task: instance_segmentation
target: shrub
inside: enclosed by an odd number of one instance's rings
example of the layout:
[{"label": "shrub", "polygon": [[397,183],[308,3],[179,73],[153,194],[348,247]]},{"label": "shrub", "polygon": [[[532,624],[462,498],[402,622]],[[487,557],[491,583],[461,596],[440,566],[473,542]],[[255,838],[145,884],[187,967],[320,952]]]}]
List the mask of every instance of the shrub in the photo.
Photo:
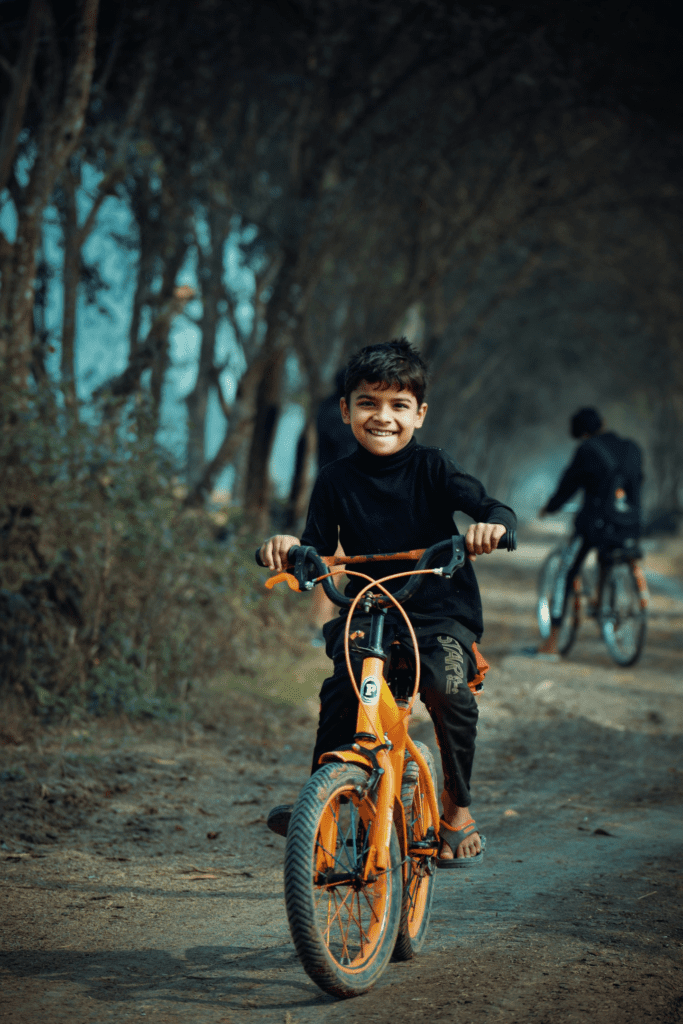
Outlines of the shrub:
[{"label": "shrub", "polygon": [[239,551],[228,521],[227,542],[217,543],[215,513],[184,509],[169,458],[152,443],[140,410],[109,410],[95,423],[73,423],[47,390],[28,397],[5,418],[0,443],[0,694],[21,694],[35,712],[51,717],[67,712],[102,713],[113,710],[137,714],[171,715],[179,693],[223,667],[240,669],[240,653],[258,641],[259,621],[251,612],[258,600],[253,586],[257,577]]}]

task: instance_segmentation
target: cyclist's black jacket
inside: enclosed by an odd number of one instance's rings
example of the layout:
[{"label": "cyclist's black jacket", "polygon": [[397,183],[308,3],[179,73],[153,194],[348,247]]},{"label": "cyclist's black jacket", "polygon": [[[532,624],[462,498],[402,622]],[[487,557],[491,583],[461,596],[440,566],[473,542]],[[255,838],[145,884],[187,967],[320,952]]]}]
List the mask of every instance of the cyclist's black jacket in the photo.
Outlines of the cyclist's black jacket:
[{"label": "cyclist's black jacket", "polygon": [[[512,509],[488,496],[482,484],[458,465],[441,449],[421,446],[412,439],[405,448],[390,456],[375,456],[359,445],[354,453],[322,468],[315,483],[301,544],[313,546],[321,555],[333,555],[339,540],[346,555],[404,551],[428,547],[459,532],[453,521],[453,513],[461,510],[477,522],[501,523],[508,529],[516,529],[516,517]],[[481,602],[473,566],[469,561],[449,581],[426,575],[418,592],[404,605],[414,625],[454,635],[469,646],[480,639],[483,629]],[[411,569],[415,563],[401,561],[357,567],[375,578]],[[353,577],[345,593],[353,596],[366,582]],[[406,577],[387,584],[394,591],[405,585]],[[446,565],[447,555],[439,562]]]},{"label": "cyclist's black jacket", "polygon": [[[620,438],[612,432],[606,432],[587,439],[579,446],[571,463],[564,473],[555,492],[546,504],[547,512],[557,511],[581,488],[584,492],[584,502],[575,519],[576,532],[585,537],[593,544],[600,545],[602,533],[609,532],[609,508],[613,495],[614,467],[618,466],[621,481],[626,494],[626,500],[633,513],[632,518],[621,531],[626,536],[638,537],[640,530],[640,496],[642,477],[642,459],[640,447],[632,440]],[[615,542],[620,537],[615,534]],[[611,538],[605,537],[606,543]]]}]

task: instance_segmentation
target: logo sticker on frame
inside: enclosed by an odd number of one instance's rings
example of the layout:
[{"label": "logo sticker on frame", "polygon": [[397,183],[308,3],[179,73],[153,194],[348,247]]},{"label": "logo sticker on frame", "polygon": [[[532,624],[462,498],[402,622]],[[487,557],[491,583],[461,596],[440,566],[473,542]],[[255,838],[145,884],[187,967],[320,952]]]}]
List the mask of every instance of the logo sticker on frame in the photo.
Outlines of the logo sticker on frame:
[{"label": "logo sticker on frame", "polygon": [[380,682],[374,677],[370,676],[365,678],[362,682],[360,688],[360,696],[362,703],[369,706],[373,706],[378,703],[380,694]]}]

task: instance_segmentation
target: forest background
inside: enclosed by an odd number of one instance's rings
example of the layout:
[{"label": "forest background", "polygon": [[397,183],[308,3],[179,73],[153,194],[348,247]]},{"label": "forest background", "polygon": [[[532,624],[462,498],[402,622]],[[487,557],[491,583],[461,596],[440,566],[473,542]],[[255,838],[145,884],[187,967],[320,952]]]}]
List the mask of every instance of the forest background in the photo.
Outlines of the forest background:
[{"label": "forest background", "polygon": [[529,514],[540,505],[568,453],[567,418],[578,405],[597,404],[613,427],[639,440],[646,453],[648,517],[679,523],[683,482],[683,428],[681,111],[678,56],[682,40],[673,4],[590,2],[453,3],[442,0],[281,0],[273,2],[57,0],[0,3],[0,426],[0,696],[47,719],[125,710],[127,714],[169,714],[219,668],[253,676],[268,635],[280,642],[289,612],[286,603],[262,602],[250,552],[272,525],[295,532],[301,524],[315,470],[315,413],[346,356],[360,346],[406,333],[433,367],[430,412],[420,440],[441,445],[502,498],[511,496]]}]

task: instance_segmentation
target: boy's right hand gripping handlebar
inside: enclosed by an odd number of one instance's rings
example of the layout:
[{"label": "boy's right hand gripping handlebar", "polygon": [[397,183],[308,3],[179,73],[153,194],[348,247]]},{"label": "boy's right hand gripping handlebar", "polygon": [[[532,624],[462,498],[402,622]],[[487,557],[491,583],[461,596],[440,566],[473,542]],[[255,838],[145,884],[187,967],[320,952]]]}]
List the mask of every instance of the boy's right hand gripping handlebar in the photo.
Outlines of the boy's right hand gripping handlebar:
[{"label": "boy's right hand gripping handlebar", "polygon": [[[436,559],[450,554],[450,558],[446,564],[433,570],[433,574],[449,578],[468,560],[464,535],[456,535],[424,550],[368,555],[321,558],[313,547],[292,546],[288,553],[290,573],[280,574],[280,578],[286,580],[291,589],[312,590],[316,578],[324,577],[321,581],[326,594],[333,602],[341,607],[349,607],[353,600],[337,589],[333,576],[328,575],[330,565],[339,564],[344,565],[413,559],[418,558],[414,573],[430,568]],[[403,603],[415,594],[423,579],[424,575],[412,575],[401,589],[393,594],[394,600]],[[506,531],[496,548],[512,551],[517,547],[516,530]],[[259,547],[255,554],[256,563],[265,568],[261,560]],[[315,571],[312,577],[309,568]]]}]

